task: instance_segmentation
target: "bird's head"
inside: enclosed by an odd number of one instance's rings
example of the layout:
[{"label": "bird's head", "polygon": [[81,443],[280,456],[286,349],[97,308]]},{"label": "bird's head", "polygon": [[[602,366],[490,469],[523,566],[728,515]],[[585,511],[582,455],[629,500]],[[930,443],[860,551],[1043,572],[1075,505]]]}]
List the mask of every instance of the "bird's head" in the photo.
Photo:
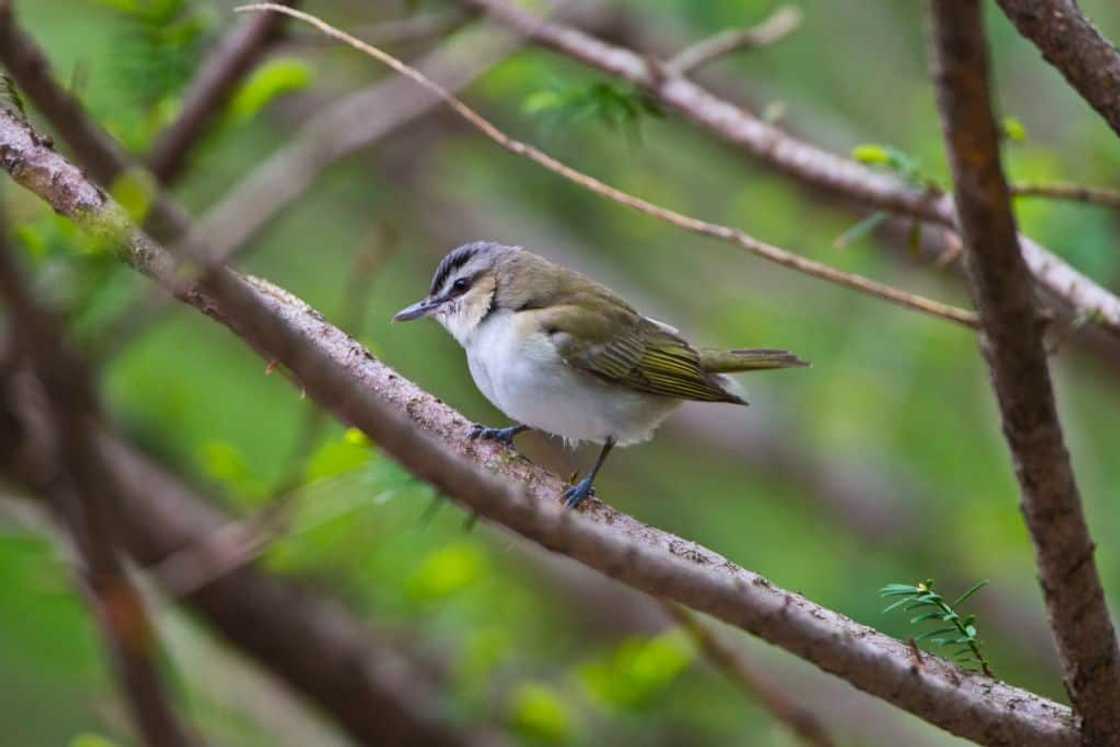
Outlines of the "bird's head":
[{"label": "bird's head", "polygon": [[521,249],[492,242],[479,241],[459,246],[444,257],[435,271],[428,296],[401,310],[393,317],[393,321],[408,321],[430,316],[440,322],[462,344],[485,318],[496,309],[497,300],[498,278],[520,252]]}]

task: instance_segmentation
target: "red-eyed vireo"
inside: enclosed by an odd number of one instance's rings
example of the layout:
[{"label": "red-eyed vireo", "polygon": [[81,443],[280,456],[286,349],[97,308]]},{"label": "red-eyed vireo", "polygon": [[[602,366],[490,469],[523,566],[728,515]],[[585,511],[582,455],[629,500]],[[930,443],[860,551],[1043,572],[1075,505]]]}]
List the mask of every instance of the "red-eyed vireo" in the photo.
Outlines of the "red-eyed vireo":
[{"label": "red-eyed vireo", "polygon": [[592,482],[613,446],[646,442],[660,423],[685,400],[746,404],[725,374],[808,365],[784,350],[757,349],[720,351],[694,348],[672,327],[641,315],[612,291],[589,278],[522,249],[490,242],[475,242],[458,247],[445,256],[437,268],[427,297],[395,314],[394,321],[406,321],[432,315],[465,349],[474,383],[493,404],[518,424],[508,428],[475,427],[471,437],[497,440],[512,445],[514,435],[531,428],[557,435],[569,442],[588,441],[604,445],[590,474],[565,492],[566,506],[575,507],[591,492]]}]

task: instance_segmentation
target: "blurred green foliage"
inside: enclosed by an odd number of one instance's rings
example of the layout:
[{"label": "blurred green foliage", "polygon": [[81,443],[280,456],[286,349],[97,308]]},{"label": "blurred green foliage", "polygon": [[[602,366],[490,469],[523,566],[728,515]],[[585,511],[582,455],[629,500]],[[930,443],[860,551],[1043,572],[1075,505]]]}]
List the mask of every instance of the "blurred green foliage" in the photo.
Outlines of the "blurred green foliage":
[{"label": "blurred green foliage", "polygon": [[[425,118],[330,170],[253,243],[242,267],[287,287],[339,323],[353,261],[384,223],[396,228],[402,250],[378,268],[360,330],[377,355],[478,422],[505,423],[471,384],[460,349],[435,326],[391,327],[389,315],[422,294],[437,259],[454,244],[485,237],[524,244],[601,278],[654,317],[671,322],[702,344],[791,348],[815,364],[809,371],[744,380],[754,406],[747,411],[691,406],[724,436],[702,442],[672,421],[651,444],[619,453],[602,476],[602,495],[643,520],[699,541],[784,586],[903,639],[913,632],[905,617],[883,616],[874,591],[895,578],[989,578],[1018,621],[1040,621],[1042,610],[1017,493],[974,336],[788,272],[603,202],[437,116]],[[260,560],[266,568],[339,598],[362,618],[446,671],[448,715],[465,723],[502,723],[524,744],[789,745],[793,739],[716,672],[695,665],[697,653],[679,634],[632,616],[634,599],[588,575],[571,583],[540,556],[483,523],[468,533],[463,514],[352,432],[332,424],[306,448],[308,404],[297,389],[222,329],[194,313],[180,310],[104,366],[101,380],[107,406],[124,431],[239,517],[275,504],[277,487],[296,469],[301,477],[285,532]],[[619,187],[706,219],[724,222],[818,260],[951,301],[968,302],[955,277],[878,238],[879,222],[804,190],[622,86],[545,51],[527,48],[498,65],[463,94],[504,129]],[[803,27],[779,44],[722,59],[708,71],[725,91],[815,142],[923,185],[949,184],[926,62],[921,4],[802,1]],[[0,527],[0,678],[0,714],[7,743],[37,747],[101,739],[132,744],[99,642],[61,554],[40,528],[6,512]],[[227,3],[207,0],[15,0],[20,19],[48,50],[57,73],[101,123],[141,155],[178,110],[185,87],[208,49],[234,22]],[[384,72],[353,53],[294,36],[244,83],[199,148],[176,196],[200,213],[285,142],[323,102],[381,78]],[[1061,180],[1115,187],[1120,158],[1117,139],[992,8],[990,26],[1003,121],[1012,180]],[[82,342],[148,285],[21,191],[2,193],[14,234],[36,273],[36,288],[68,313]],[[1115,371],[1069,346],[1053,359],[1061,406],[1108,590],[1120,584],[1115,446],[1120,392]],[[218,690],[245,668],[190,618],[160,615],[186,716],[216,744],[265,746],[284,738],[274,714],[317,721],[260,693]],[[957,743],[781,654],[743,641],[758,670],[817,710],[844,744]],[[1120,289],[1117,215],[1098,208],[1032,199],[1016,205],[1021,228],[1111,288]],[[757,23],[777,6],[768,0],[605,0],[625,19],[673,40],[647,42],[664,52],[722,29]],[[985,649],[1009,681],[1064,700],[1056,670],[1010,628],[984,614]],[[857,484],[887,485],[868,513],[908,518],[880,536],[860,531],[808,486]],[[450,7],[443,0],[393,4],[309,1],[304,6],[347,28]],[[527,434],[526,451],[565,474],[588,465],[589,454],[566,455]],[[803,465],[770,469],[756,454],[759,434],[806,455]],[[150,207],[150,184],[130,173],[111,189],[138,217]],[[1120,37],[1120,10],[1105,0],[1081,3],[1111,38]]]},{"label": "blurred green foliage", "polygon": [[592,698],[612,708],[635,710],[647,710],[667,688],[692,662],[695,656],[694,648],[684,632],[671,631],[660,636],[626,640],[610,655],[584,665],[579,672],[582,684]]},{"label": "blurred green foliage", "polygon": [[240,87],[231,100],[228,106],[230,116],[235,123],[244,123],[255,117],[269,104],[280,97],[306,89],[313,83],[313,71],[310,65],[299,59],[289,58],[271,60],[258,67]]}]

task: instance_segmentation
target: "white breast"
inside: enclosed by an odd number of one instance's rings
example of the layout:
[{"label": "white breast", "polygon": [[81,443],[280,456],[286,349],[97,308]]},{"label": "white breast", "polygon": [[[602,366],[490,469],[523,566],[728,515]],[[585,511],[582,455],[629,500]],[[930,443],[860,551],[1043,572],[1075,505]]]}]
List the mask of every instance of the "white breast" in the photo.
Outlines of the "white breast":
[{"label": "white breast", "polygon": [[539,331],[528,332],[531,321],[527,316],[505,311],[494,313],[462,340],[467,353],[469,367],[477,386],[492,403],[514,421],[571,440],[601,443],[612,437],[621,445],[647,440],[659,424],[680,402],[674,399],[644,394],[608,384],[589,374],[569,367],[559,355],[550,337]]}]

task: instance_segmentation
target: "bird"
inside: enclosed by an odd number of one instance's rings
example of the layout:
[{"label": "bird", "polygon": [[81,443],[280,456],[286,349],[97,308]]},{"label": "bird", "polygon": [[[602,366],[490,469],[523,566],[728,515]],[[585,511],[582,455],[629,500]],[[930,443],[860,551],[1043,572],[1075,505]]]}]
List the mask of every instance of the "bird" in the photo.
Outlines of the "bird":
[{"label": "bird", "polygon": [[773,349],[702,349],[692,346],[674,327],[641,314],[605,285],[520,247],[478,240],[452,249],[438,264],[426,296],[393,316],[395,323],[433,317],[464,348],[471,376],[483,395],[516,424],[499,428],[475,424],[469,437],[496,441],[512,448],[517,434],[533,429],[561,437],[571,446],[585,441],[602,445],[591,472],[564,492],[564,506],[575,508],[593,492],[593,484],[612,448],[647,442],[664,419],[685,400],[747,405],[735,383],[725,374],[808,366],[806,362],[788,351]]}]

